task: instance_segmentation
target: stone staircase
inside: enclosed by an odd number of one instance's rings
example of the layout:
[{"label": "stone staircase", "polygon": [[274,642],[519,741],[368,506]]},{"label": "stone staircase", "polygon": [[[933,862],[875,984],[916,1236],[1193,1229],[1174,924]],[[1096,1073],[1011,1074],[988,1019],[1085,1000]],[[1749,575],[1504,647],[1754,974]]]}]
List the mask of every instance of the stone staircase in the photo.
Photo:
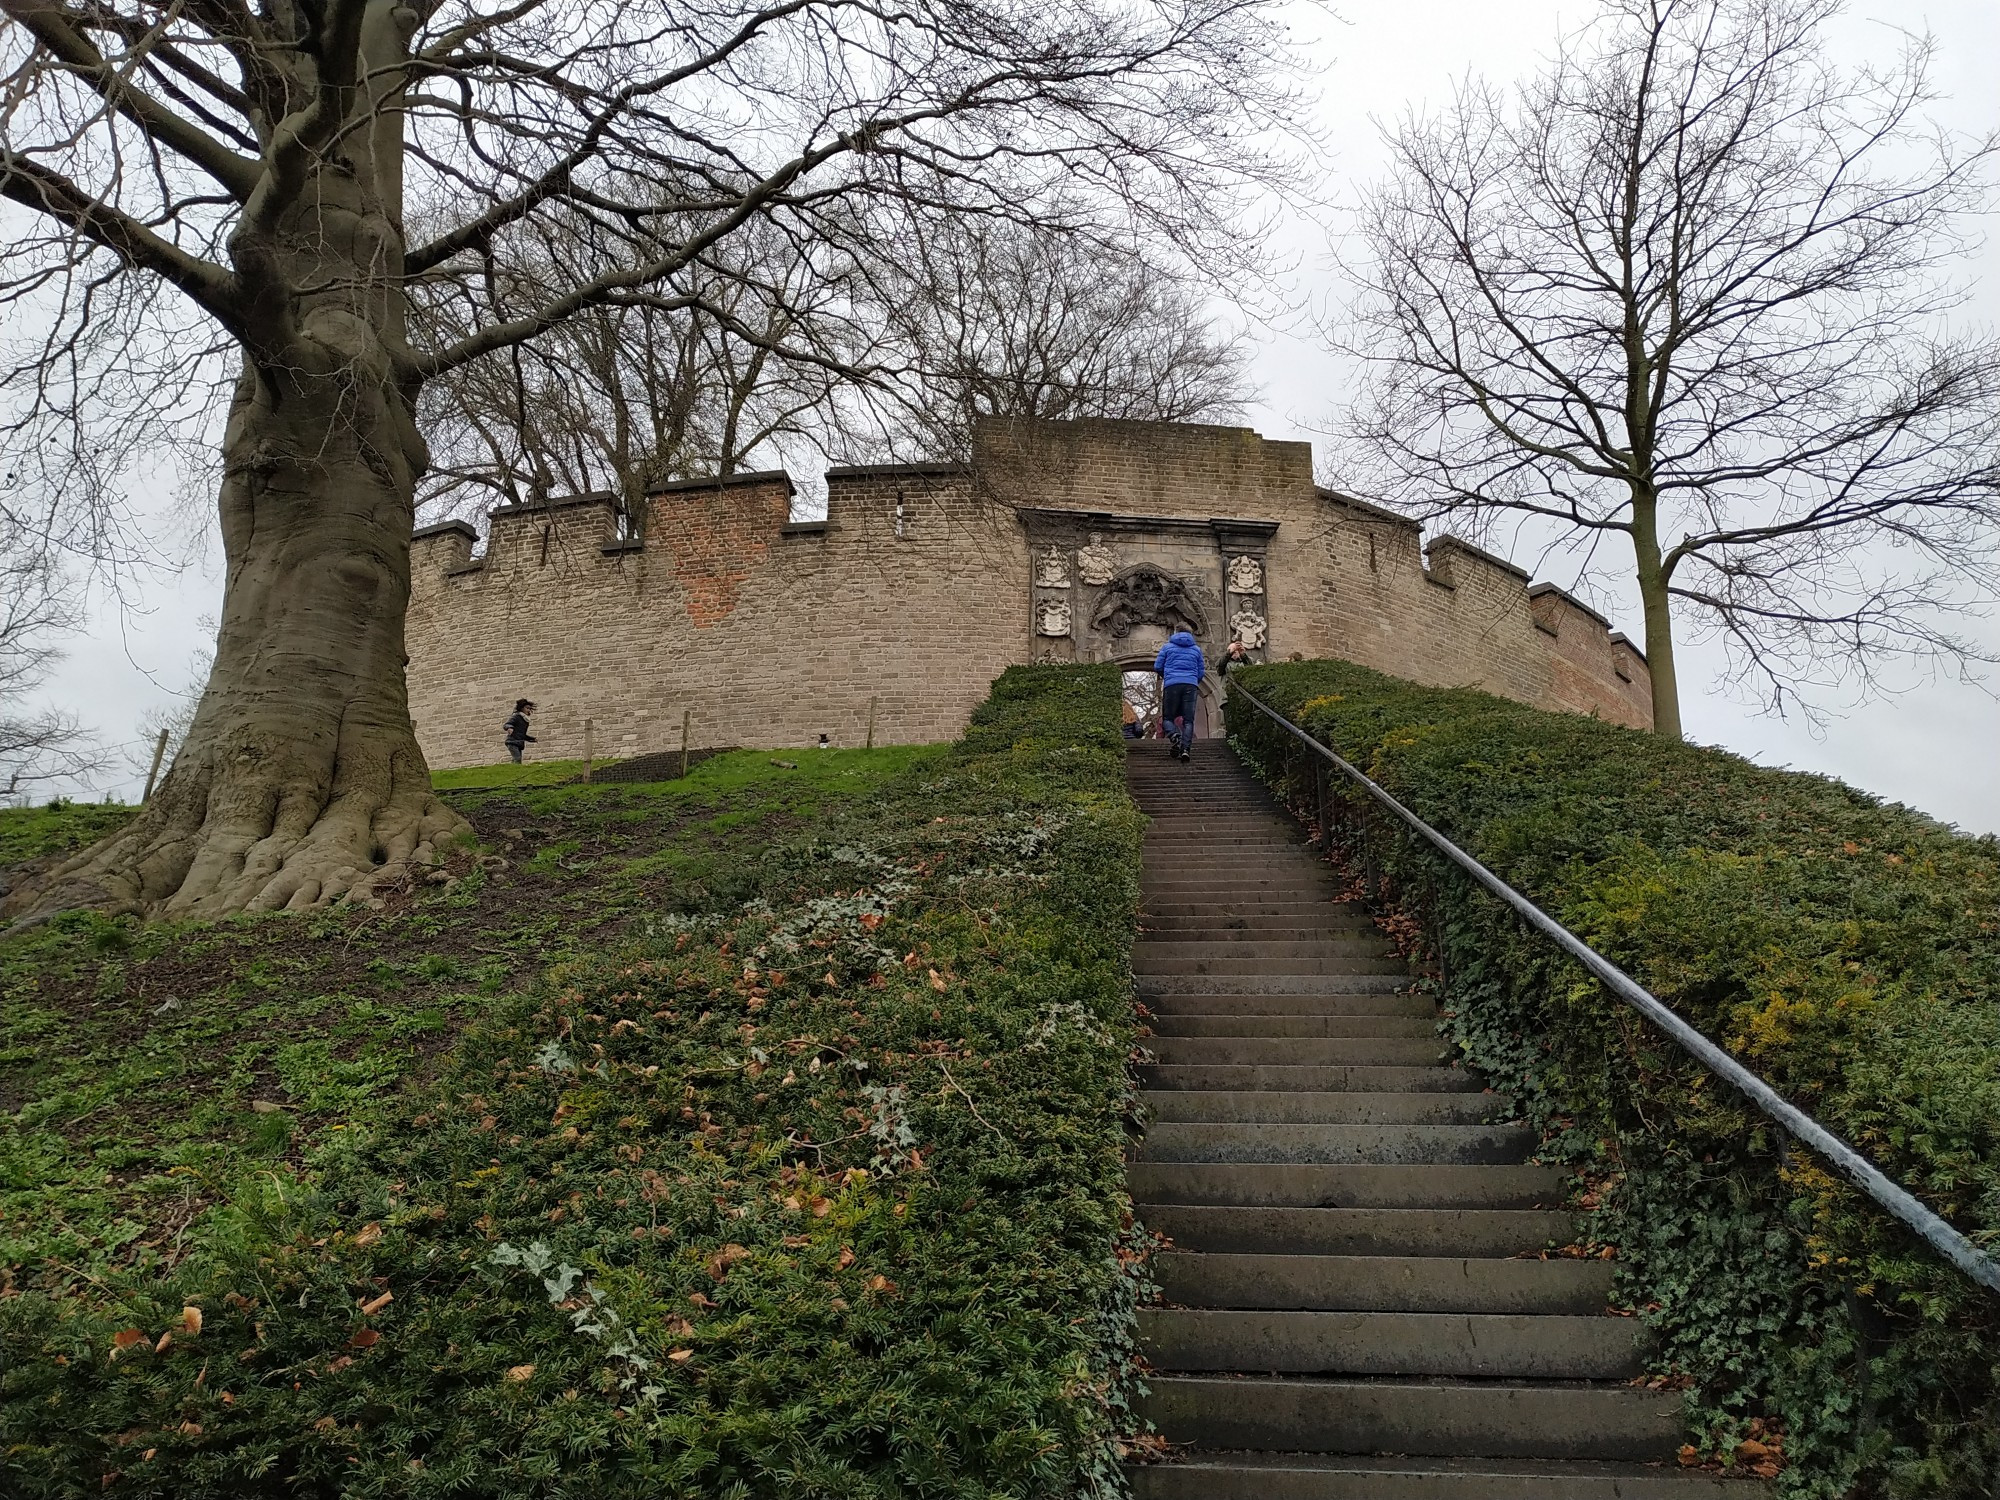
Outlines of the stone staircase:
[{"label": "stone staircase", "polygon": [[1173,1242],[1154,1262],[1165,1305],[1141,1311],[1142,1352],[1153,1370],[1145,1413],[1174,1448],[1171,1460],[1131,1468],[1136,1500],[1737,1500],[1766,1493],[1764,1485],[1679,1469],[1681,1397],[1631,1384],[1643,1367],[1637,1321],[1608,1314],[1609,1265],[1537,1254],[1573,1239],[1556,1171],[1528,1164],[1533,1134],[1509,1121],[1511,1102],[1446,1062],[1433,1010],[1358,906],[1334,904],[1331,878],[1296,826],[1218,741],[1198,745],[1192,765],[1171,760],[1161,742],[1135,742],[1127,762],[1132,793],[1153,820],[1145,849],[1142,930],[1133,955],[1142,1001],[1153,1011],[1155,1065],[1141,1069],[1154,1122],[1129,1168],[1142,1222]]}]

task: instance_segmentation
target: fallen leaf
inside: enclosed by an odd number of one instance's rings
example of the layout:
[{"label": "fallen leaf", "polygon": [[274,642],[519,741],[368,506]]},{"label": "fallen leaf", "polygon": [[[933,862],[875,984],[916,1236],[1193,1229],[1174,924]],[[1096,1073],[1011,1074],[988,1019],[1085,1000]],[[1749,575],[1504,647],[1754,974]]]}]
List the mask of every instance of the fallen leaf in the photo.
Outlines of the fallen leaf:
[{"label": "fallen leaf", "polygon": [[838,1269],[845,1269],[853,1264],[856,1257],[851,1247],[843,1246],[838,1255],[837,1264]]},{"label": "fallen leaf", "polygon": [[372,1347],[379,1342],[380,1336],[379,1332],[371,1328],[364,1327],[353,1334],[348,1341],[350,1346],[364,1349]]},{"label": "fallen leaf", "polygon": [[[859,921],[864,928],[870,931],[877,929],[883,922],[882,914],[871,912],[861,914]],[[832,982],[831,975],[828,983]]]},{"label": "fallen leaf", "polygon": [[383,1231],[379,1223],[371,1222],[358,1231],[354,1239],[354,1243],[357,1248],[365,1248],[372,1245],[381,1239]]},{"label": "fallen leaf", "polygon": [[327,1373],[332,1374],[337,1373],[353,1365],[354,1361],[351,1356],[341,1355],[330,1361],[327,1366]]},{"label": "fallen leaf", "polygon": [[706,1264],[709,1275],[718,1283],[724,1279],[730,1267],[751,1255],[749,1249],[741,1244],[729,1243],[709,1257]]},{"label": "fallen leaf", "polygon": [[385,1291],[378,1296],[362,1304],[360,1310],[364,1316],[372,1316],[393,1301],[393,1292]]},{"label": "fallen leaf", "polygon": [[1679,1450],[1678,1459],[1681,1466],[1688,1467],[1694,1467],[1699,1465],[1701,1461],[1699,1452],[1693,1444],[1685,1444]]},{"label": "fallen leaf", "polygon": [[669,1351],[668,1358],[673,1361],[679,1363],[685,1362],[693,1357],[694,1351],[688,1347]]},{"label": "fallen leaf", "polygon": [[132,1348],[147,1337],[141,1329],[129,1328],[114,1334],[113,1343],[115,1352],[120,1352]]},{"label": "fallen leaf", "polygon": [[162,1353],[172,1344],[172,1331],[168,1330],[162,1334],[154,1346],[155,1354]]},{"label": "fallen leaf", "polygon": [[519,1365],[509,1368],[506,1372],[505,1377],[508,1381],[517,1382],[525,1382],[531,1378],[535,1372],[536,1366],[532,1363]]},{"label": "fallen leaf", "polygon": [[938,970],[932,968],[929,972],[929,979],[931,987],[936,991],[941,993],[946,990],[946,982]]},{"label": "fallen leaf", "polygon": [[816,1218],[825,1218],[829,1213],[832,1206],[831,1200],[823,1196],[813,1196],[808,1205],[812,1214]]},{"label": "fallen leaf", "polygon": [[203,1431],[201,1425],[191,1420],[180,1423],[179,1432],[184,1435],[199,1436]]},{"label": "fallen leaf", "polygon": [[897,1289],[896,1284],[884,1275],[878,1273],[870,1278],[867,1283],[868,1289],[875,1292],[887,1294],[893,1294]]},{"label": "fallen leaf", "polygon": [[183,1308],[181,1323],[182,1331],[190,1336],[198,1335],[201,1331],[203,1323],[203,1315],[200,1307],[189,1305]]},{"label": "fallen leaf", "polygon": [[333,1416],[323,1416],[315,1421],[312,1425],[314,1430],[324,1433],[332,1432],[338,1424]]}]

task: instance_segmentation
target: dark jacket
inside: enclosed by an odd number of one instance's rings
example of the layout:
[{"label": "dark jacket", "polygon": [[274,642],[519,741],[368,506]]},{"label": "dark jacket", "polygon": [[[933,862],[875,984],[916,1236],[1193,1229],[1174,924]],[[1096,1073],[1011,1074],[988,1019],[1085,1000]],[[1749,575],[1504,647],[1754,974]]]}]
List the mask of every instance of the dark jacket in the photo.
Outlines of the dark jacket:
[{"label": "dark jacket", "polygon": [[534,743],[534,739],[529,733],[529,721],[523,713],[517,711],[504,723],[505,743],[512,745],[519,744]]},{"label": "dark jacket", "polygon": [[1205,671],[1205,660],[1201,650],[1190,633],[1184,630],[1174,633],[1162,647],[1156,657],[1154,670],[1160,674],[1166,686],[1197,685],[1202,681]]}]

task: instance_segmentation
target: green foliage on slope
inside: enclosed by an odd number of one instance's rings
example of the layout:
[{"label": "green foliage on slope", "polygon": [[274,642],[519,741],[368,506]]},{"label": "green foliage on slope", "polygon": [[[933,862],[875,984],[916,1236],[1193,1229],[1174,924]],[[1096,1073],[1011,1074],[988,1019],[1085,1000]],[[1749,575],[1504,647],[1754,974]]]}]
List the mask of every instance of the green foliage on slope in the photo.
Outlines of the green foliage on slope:
[{"label": "green foliage on slope", "polygon": [[524,788],[461,802],[484,841],[450,886],[415,890],[384,912],[260,918],[174,932],[72,917],[0,949],[11,1113],[0,1136],[1,1489],[25,1495],[960,1496],[1097,1494],[1111,1488],[1136,1285],[1121,1254],[1132,931],[1141,819],[1123,793],[1114,671],[1018,669],[1002,677],[962,743],[944,750],[720,758],[670,786]]},{"label": "green foliage on slope", "polygon": [[[1981,1243],[2000,1249],[2000,847],[1824,778],[1757,767],[1737,757],[1464,691],[1429,690],[1341,662],[1259,667],[1241,683],[1377,780]],[[2000,1304],[1810,1157],[1784,1144],[1760,1116],[1409,836],[1382,829],[1362,839],[1446,975],[1449,1029],[1470,1062],[1522,1097],[1553,1158],[1578,1168],[1598,1205],[1594,1233],[1618,1247],[1623,1289],[1657,1331],[1660,1369],[1692,1376],[1691,1411],[1711,1450],[1730,1451],[1756,1414],[1784,1424],[1787,1495],[1989,1496],[2000,1489]],[[1229,726],[1254,763],[1306,805],[1312,769],[1293,739],[1244,705]]]}]

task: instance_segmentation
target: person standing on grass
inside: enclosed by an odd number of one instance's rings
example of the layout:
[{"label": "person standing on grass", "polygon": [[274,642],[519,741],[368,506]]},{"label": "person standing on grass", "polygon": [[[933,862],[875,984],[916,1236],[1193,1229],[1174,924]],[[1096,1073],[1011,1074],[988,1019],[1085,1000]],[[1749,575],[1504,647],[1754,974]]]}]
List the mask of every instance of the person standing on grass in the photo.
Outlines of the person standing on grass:
[{"label": "person standing on grass", "polygon": [[1190,760],[1195,731],[1195,714],[1198,689],[1205,673],[1205,657],[1189,631],[1181,630],[1172,634],[1156,656],[1154,669],[1162,681],[1160,716],[1175,754],[1184,762]]},{"label": "person standing on grass", "polygon": [[514,712],[504,723],[505,743],[513,762],[517,764],[522,762],[525,745],[537,742],[529,732],[530,726],[528,716],[537,708],[533,702],[524,698],[516,702]]}]

